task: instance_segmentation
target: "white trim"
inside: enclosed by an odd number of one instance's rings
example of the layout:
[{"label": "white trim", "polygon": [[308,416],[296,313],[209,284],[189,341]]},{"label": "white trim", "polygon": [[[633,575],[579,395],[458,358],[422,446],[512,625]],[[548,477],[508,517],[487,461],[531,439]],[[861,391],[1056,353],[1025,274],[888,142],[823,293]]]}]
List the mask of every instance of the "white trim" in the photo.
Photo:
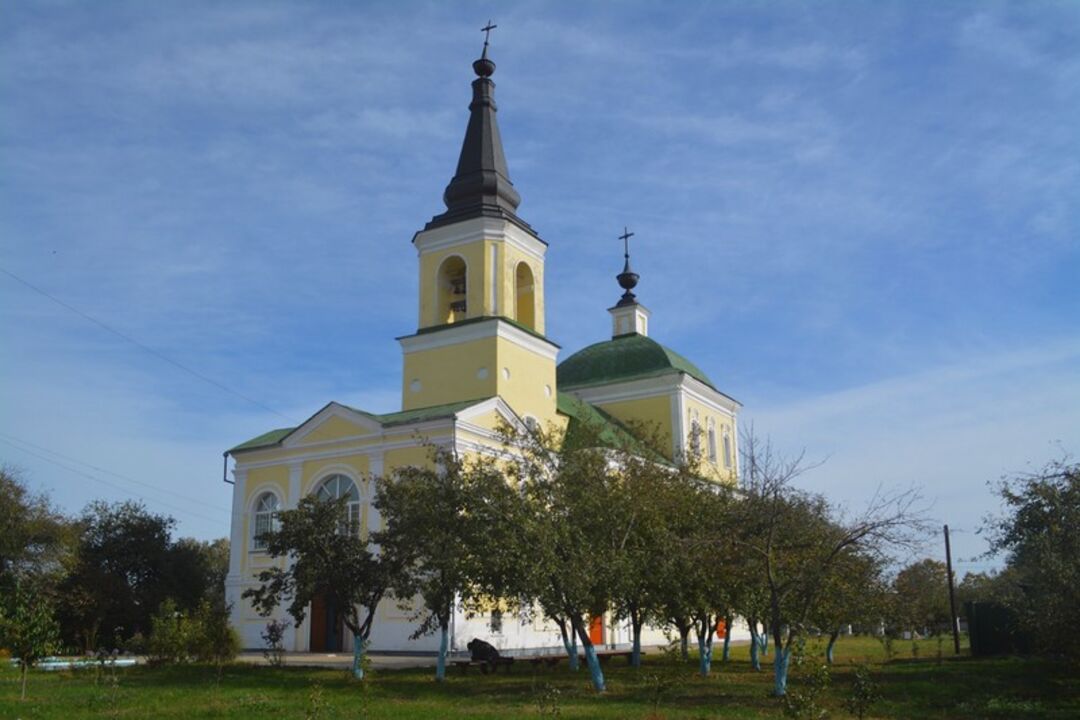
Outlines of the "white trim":
[{"label": "white trim", "polygon": [[560,348],[546,339],[542,339],[515,326],[500,318],[489,318],[482,321],[456,326],[452,324],[437,330],[398,338],[405,355],[492,337],[496,337],[507,340],[529,351],[551,360],[556,360]]},{"label": "white trim", "polygon": [[475,218],[462,222],[418,232],[414,237],[413,242],[419,256],[436,251],[485,240],[495,242],[502,242],[542,262],[547,248],[546,244],[538,238],[509,221],[497,218]]},{"label": "white trim", "polygon": [[355,483],[361,502],[367,501],[368,497],[369,478],[365,477],[352,466],[344,463],[334,463],[320,468],[313,474],[307,490],[304,496],[311,496],[325,480],[335,475],[344,475]]},{"label": "white trim", "polygon": [[676,456],[684,454],[686,449],[686,439],[683,421],[685,416],[684,397],[684,393],[676,392],[673,397],[675,404],[675,408],[673,428],[673,440],[674,446],[673,451]]},{"label": "white trim", "polygon": [[[404,440],[379,443],[360,447],[349,446],[316,453],[306,454],[301,457],[303,461],[327,459],[352,455],[369,455],[376,452],[381,452],[418,446],[416,439],[411,437]],[[398,426],[394,428],[412,428],[416,433],[425,430],[448,429],[452,431],[454,426],[454,419],[450,419]],[[244,471],[256,468],[278,466],[298,458],[288,457],[259,461],[244,462]],[[303,451],[312,446],[306,446]],[[344,442],[342,440],[332,442]]]},{"label": "white trim", "polygon": [[566,391],[592,404],[599,404],[648,398],[680,391],[714,411],[733,419],[741,404],[685,373],[672,373],[661,376],[572,389]]}]

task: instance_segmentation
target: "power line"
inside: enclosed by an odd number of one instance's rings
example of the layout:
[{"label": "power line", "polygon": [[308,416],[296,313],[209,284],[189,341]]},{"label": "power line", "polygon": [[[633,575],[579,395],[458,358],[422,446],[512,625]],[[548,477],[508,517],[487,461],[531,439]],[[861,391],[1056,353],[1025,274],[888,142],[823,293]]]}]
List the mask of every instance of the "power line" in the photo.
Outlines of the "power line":
[{"label": "power line", "polygon": [[0,437],[0,442],[21,451],[86,478],[103,484],[133,496],[174,510],[181,513],[217,524],[221,522],[221,518],[214,518],[179,507],[163,501],[151,498],[72,467],[34,451],[26,449],[4,439]]},{"label": "power line", "polygon": [[226,511],[223,507],[207,503],[173,491],[158,487],[154,485],[93,464],[64,454],[54,450],[8,434],[0,432],[0,439],[6,438],[11,441],[26,445],[64,460],[88,467],[95,471],[109,475],[150,489],[156,492],[168,494],[191,503],[203,506],[213,510]]},{"label": "power line", "polygon": [[296,425],[295,420],[260,402],[213,379],[171,358],[115,328],[69,304],[1,266],[0,271],[26,287],[43,296],[71,312],[141,349],[145,352],[219,389],[286,420]]}]

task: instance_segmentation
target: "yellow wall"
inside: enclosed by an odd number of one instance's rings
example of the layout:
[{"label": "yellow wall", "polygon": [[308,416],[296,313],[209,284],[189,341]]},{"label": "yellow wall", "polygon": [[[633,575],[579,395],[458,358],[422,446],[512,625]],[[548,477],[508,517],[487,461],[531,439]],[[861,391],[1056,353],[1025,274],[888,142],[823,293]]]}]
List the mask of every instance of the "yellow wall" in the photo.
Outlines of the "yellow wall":
[{"label": "yellow wall", "polygon": [[329,418],[316,429],[304,437],[299,444],[310,444],[336,440],[363,435],[371,434],[371,429],[357,425],[337,416]]},{"label": "yellow wall", "polygon": [[[404,356],[403,395],[402,407],[407,410],[499,395],[520,415],[531,415],[544,423],[555,419],[556,365],[554,361],[503,338],[492,337],[411,353]],[[477,375],[480,368],[487,368],[486,378],[480,380]],[[413,393],[412,384],[415,379],[420,383],[420,390]],[[509,379],[504,374],[504,369],[509,371]]]},{"label": "yellow wall", "polygon": [[672,407],[670,395],[665,394],[652,397],[606,403],[596,403],[599,407],[625,423],[642,423],[647,430],[655,427],[660,434],[668,452],[672,453]]}]

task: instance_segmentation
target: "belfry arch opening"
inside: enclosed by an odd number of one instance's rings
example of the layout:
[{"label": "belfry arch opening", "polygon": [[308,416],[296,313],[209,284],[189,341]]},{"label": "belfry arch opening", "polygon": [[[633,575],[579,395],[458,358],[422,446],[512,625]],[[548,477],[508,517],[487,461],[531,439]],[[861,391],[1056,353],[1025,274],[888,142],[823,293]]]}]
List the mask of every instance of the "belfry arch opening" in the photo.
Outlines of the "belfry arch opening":
[{"label": "belfry arch opening", "polygon": [[467,266],[463,258],[455,255],[445,259],[439,269],[437,276],[437,295],[436,324],[449,324],[465,319],[467,312]]},{"label": "belfry arch opening", "polygon": [[515,273],[515,318],[517,322],[531,329],[536,329],[536,315],[535,300],[534,277],[530,266],[524,262],[520,262],[517,266]]}]

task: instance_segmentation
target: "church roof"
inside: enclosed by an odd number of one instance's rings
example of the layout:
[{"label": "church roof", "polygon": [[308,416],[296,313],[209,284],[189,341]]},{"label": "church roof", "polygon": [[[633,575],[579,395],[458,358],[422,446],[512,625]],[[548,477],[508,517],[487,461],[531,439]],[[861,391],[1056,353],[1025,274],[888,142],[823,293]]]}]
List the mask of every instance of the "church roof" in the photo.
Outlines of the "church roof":
[{"label": "church roof", "polygon": [[[491,398],[480,398],[384,414],[375,414],[345,405],[341,406],[372,419],[384,427],[389,427],[452,417],[462,410],[478,404]],[[230,449],[227,453],[279,445],[289,435],[301,426],[273,430],[246,441]]]},{"label": "church roof", "polygon": [[558,365],[557,380],[560,390],[598,385],[677,373],[687,374],[715,389],[714,385],[705,373],[684,357],[646,336],[632,333],[591,345],[575,353]]},{"label": "church roof", "polygon": [[532,228],[515,214],[521,198],[511,182],[496,117],[497,107],[494,98],[495,83],[489,78],[495,72],[495,63],[488,58],[486,44],[483,56],[472,65],[477,77],[472,83],[472,101],[469,106],[470,114],[455,174],[446,188],[443,197],[447,210],[427,223],[425,230],[479,217],[493,217],[507,219],[534,235]]}]

